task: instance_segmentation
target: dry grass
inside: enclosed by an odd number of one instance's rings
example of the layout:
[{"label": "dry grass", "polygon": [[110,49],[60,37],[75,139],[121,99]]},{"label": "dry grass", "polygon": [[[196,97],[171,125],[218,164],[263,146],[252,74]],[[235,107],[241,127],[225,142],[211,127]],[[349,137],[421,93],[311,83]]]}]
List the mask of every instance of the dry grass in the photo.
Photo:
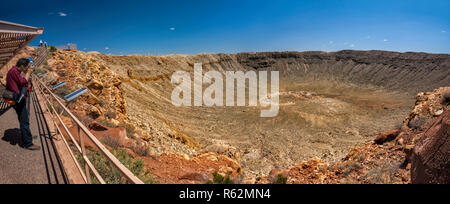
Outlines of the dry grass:
[{"label": "dry grass", "polygon": [[106,135],[105,136],[101,138],[101,142],[104,144],[109,146],[115,149],[117,149],[123,147],[123,146],[119,140],[119,139],[108,134]]},{"label": "dry grass", "polygon": [[389,164],[384,164],[381,166],[373,169],[369,171],[368,172],[363,178],[366,182],[374,184],[389,184],[394,183],[395,179],[395,174],[399,169],[401,164],[397,163],[392,163],[394,164],[387,163]]},{"label": "dry grass", "polygon": [[145,144],[145,143],[138,141],[137,141],[131,145],[130,149],[135,153],[140,156],[147,157],[151,156],[150,155],[150,150]]},{"label": "dry grass", "polygon": [[361,166],[359,162],[349,162],[348,164],[347,162],[344,166],[340,167],[340,170],[344,173],[342,174],[346,177],[350,175],[352,173],[362,168],[361,167]]}]

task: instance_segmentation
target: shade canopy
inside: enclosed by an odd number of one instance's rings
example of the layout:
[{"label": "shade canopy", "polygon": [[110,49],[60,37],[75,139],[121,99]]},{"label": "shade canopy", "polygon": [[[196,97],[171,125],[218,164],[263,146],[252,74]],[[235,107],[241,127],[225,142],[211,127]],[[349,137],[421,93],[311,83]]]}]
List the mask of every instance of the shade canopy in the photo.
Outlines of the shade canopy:
[{"label": "shade canopy", "polygon": [[0,70],[4,66],[22,49],[26,46],[38,35],[43,34],[43,28],[39,28],[23,25],[13,23],[0,20]]}]

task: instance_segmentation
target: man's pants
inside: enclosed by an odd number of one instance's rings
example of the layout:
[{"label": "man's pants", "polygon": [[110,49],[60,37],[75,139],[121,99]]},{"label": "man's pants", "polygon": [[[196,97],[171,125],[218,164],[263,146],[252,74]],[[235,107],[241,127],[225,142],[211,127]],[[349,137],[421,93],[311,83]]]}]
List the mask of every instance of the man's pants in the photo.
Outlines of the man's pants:
[{"label": "man's pants", "polygon": [[18,116],[18,118],[20,125],[20,130],[23,143],[23,145],[25,148],[29,147],[33,145],[33,141],[30,129],[29,118],[28,113],[26,107],[26,99],[22,99],[21,103],[15,105],[14,108]]}]

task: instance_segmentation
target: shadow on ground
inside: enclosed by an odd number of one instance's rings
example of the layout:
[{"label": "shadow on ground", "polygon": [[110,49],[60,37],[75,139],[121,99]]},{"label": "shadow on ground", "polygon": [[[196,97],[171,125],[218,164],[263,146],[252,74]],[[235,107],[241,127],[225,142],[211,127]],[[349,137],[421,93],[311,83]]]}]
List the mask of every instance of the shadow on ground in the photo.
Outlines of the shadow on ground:
[{"label": "shadow on ground", "polygon": [[14,146],[17,145],[19,145],[21,147],[23,146],[22,139],[21,140],[20,130],[17,128],[13,128],[15,129],[11,129],[5,130],[4,135],[2,138],[2,140],[7,142]]}]

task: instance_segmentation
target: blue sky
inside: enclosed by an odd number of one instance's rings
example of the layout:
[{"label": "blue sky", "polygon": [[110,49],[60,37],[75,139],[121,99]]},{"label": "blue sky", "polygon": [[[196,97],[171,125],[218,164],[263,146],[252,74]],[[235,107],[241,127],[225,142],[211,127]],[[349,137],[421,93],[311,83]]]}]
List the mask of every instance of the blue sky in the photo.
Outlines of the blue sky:
[{"label": "blue sky", "polygon": [[312,50],[333,51],[346,49],[363,50],[379,50],[428,52],[437,53],[450,53],[450,1],[446,0],[179,0],[115,1],[91,0],[63,1],[15,0],[0,3],[0,19],[23,24],[45,28],[44,34],[31,43],[35,45],[42,39],[52,45],[63,45],[69,42],[77,44],[79,50],[116,54],[154,54],[158,55],[171,54],[226,53],[269,51],[308,51]]}]

